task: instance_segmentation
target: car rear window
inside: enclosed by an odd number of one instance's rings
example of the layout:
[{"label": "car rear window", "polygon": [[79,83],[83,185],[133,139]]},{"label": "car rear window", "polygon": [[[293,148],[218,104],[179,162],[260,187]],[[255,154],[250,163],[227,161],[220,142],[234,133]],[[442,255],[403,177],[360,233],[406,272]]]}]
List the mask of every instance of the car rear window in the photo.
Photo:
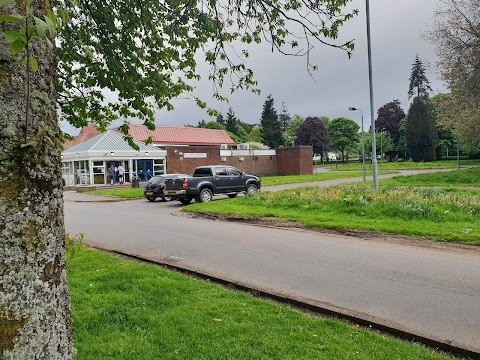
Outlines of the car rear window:
[{"label": "car rear window", "polygon": [[211,169],[209,168],[197,168],[196,170],[195,168],[194,176],[197,177],[208,176],[212,175]]},{"label": "car rear window", "polygon": [[157,184],[161,182],[164,182],[164,178],[160,176],[157,176],[152,178],[147,182],[153,184]]}]

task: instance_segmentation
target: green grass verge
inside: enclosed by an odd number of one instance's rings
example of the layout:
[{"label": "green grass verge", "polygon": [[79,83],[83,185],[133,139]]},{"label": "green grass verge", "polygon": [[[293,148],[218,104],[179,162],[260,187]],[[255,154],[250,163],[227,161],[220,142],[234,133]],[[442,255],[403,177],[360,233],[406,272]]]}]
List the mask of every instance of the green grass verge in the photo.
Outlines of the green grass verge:
[{"label": "green grass verge", "polygon": [[353,359],[447,359],[420,345],[403,342],[330,319],[323,319],[305,315],[268,301],[253,298],[245,293],[229,291],[220,287],[151,265],[135,263],[84,248],[74,257],[68,259],[68,271],[72,304],[74,345],[78,351],[76,360],[119,359]]},{"label": "green grass verge", "polygon": [[[323,172],[315,174],[309,175],[280,176],[262,177],[261,182],[262,187],[266,187],[271,186],[298,183],[321,181],[333,180],[338,179],[351,178],[362,177],[362,171],[337,172],[331,171],[333,172]],[[395,173],[395,171],[383,171],[379,174],[390,174]],[[370,171],[366,172],[366,176],[372,176],[372,172]]]},{"label": "green grass verge", "polygon": [[379,181],[380,185],[393,186],[440,186],[447,187],[449,186],[480,187],[480,167],[472,168],[446,172],[442,172],[427,174],[421,174],[409,176],[400,176],[389,179],[384,179]]},{"label": "green grass verge", "polygon": [[[380,170],[380,166],[385,170],[421,169],[448,168],[457,168],[457,160],[441,160],[443,161],[425,162],[384,162],[382,163],[378,162],[378,166]],[[332,170],[336,170],[340,171],[347,170],[362,170],[362,164],[360,163],[340,164],[331,163],[325,166]],[[461,160],[460,162],[461,166],[476,166],[480,165],[480,160]],[[366,163],[366,169],[371,171],[372,167],[371,163]]]},{"label": "green grass verge", "polygon": [[331,229],[355,229],[369,231],[378,231],[404,235],[421,236],[439,240],[463,242],[480,245],[480,193],[453,190],[408,188],[400,187],[381,187],[377,192],[368,184],[348,184],[334,187],[307,187],[275,192],[260,192],[252,196],[206,203],[193,204],[183,208],[183,211],[213,214],[241,218],[274,219],[302,224],[308,227]]},{"label": "green grass verge", "polygon": [[88,192],[86,193],[91,194],[105,196],[109,196],[116,197],[133,199],[134,198],[143,198],[144,196],[144,188],[142,187],[143,188],[121,189],[101,190]]}]

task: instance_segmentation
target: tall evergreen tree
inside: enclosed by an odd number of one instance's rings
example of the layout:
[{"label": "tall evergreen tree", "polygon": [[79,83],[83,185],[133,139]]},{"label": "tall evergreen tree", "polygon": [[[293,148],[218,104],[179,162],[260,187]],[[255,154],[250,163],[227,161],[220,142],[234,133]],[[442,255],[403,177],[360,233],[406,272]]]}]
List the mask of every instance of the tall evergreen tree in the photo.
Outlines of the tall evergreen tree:
[{"label": "tall evergreen tree", "polygon": [[237,131],[236,126],[238,121],[231,107],[229,107],[229,109],[226,115],[225,125],[225,129],[228,131],[237,135]]},{"label": "tall evergreen tree", "polygon": [[224,128],[226,128],[226,122],[222,114],[223,113],[219,113],[219,114],[216,119],[216,122],[220,124]]},{"label": "tall evergreen tree", "polygon": [[428,97],[429,91],[432,91],[429,81],[426,77],[425,72],[425,68],[423,64],[419,58],[417,53],[414,64],[412,65],[412,69],[410,79],[409,91],[408,92],[409,98],[416,95],[418,97]]},{"label": "tall evergreen tree", "polygon": [[405,133],[405,139],[408,150],[412,157],[413,161],[418,162],[422,161],[429,162],[435,160],[435,150],[437,134],[431,101],[427,98],[421,97],[415,97],[408,111],[406,128]]},{"label": "tall evergreen tree", "polygon": [[263,143],[271,148],[276,148],[284,144],[284,140],[280,124],[276,110],[274,108],[274,101],[273,96],[269,95],[264,103],[263,108],[261,120],[261,124],[263,131]]},{"label": "tall evergreen tree", "polygon": [[279,120],[282,130],[283,134],[287,134],[292,119],[284,102],[283,101],[280,109]]}]

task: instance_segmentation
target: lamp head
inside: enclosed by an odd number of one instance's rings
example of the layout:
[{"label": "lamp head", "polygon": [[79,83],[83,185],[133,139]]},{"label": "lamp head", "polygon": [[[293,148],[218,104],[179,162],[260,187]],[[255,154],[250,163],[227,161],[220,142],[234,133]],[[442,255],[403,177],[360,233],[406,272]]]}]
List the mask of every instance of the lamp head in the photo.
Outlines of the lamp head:
[{"label": "lamp head", "polygon": [[355,111],[358,110],[354,107],[349,107],[349,111]]}]

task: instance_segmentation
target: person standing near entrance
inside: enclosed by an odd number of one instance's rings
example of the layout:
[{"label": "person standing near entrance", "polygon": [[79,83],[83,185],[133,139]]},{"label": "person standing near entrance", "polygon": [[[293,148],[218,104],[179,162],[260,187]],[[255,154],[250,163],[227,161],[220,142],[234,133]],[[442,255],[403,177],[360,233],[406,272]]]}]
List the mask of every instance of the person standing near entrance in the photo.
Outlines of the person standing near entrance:
[{"label": "person standing near entrance", "polygon": [[124,182],[124,173],[125,171],[122,165],[121,164],[117,167],[118,179],[120,184],[123,184]]},{"label": "person standing near entrance", "polygon": [[115,169],[113,165],[113,163],[108,170],[108,174],[110,179],[110,183],[113,185],[115,173]]}]

